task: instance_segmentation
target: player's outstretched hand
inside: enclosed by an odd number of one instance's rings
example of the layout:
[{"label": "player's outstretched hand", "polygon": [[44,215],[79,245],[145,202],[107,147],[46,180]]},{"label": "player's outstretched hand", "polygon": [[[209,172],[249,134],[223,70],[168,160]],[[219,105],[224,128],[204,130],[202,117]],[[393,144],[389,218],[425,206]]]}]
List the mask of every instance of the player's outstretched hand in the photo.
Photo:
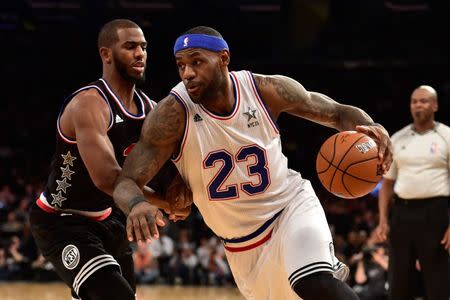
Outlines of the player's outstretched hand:
[{"label": "player's outstretched hand", "polygon": [[392,155],[392,144],[388,133],[386,129],[381,125],[377,123],[373,125],[360,125],[356,126],[356,130],[367,135],[373,139],[377,143],[378,147],[378,162],[381,169],[381,173],[384,174],[388,171],[393,160]]},{"label": "player's outstretched hand", "polygon": [[151,240],[159,238],[158,226],[165,226],[165,223],[163,219],[163,215],[159,209],[155,206],[147,202],[144,201],[137,204],[133,207],[128,215],[126,228],[129,241],[144,242],[151,242]]}]

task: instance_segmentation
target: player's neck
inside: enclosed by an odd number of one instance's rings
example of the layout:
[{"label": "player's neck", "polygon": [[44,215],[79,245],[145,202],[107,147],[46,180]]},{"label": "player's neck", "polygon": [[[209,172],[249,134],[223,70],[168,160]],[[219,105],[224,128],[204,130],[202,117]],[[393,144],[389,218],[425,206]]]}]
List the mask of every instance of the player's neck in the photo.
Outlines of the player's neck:
[{"label": "player's neck", "polygon": [[236,99],[234,93],[233,86],[230,78],[227,76],[225,81],[223,85],[218,88],[214,94],[206,96],[208,100],[203,103],[203,104],[207,109],[215,113],[224,114],[229,114],[233,110]]},{"label": "player's neck", "polygon": [[107,82],[110,87],[113,91],[120,99],[127,109],[130,109],[134,102],[133,101],[135,88],[135,84],[130,82],[126,80],[118,74],[111,74],[103,73],[103,77]]}]

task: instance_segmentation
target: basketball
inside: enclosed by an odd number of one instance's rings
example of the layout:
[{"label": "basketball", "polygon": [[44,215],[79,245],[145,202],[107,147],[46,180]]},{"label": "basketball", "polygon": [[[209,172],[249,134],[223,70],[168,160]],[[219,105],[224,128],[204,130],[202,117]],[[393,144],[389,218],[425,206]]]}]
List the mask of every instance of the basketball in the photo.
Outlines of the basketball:
[{"label": "basketball", "polygon": [[338,197],[350,199],[361,197],[372,191],[380,180],[382,176],[378,170],[377,164],[378,160],[378,148],[374,140],[365,134],[354,131],[344,131],[333,135],[326,140],[321,147],[316,160],[316,170],[319,178],[324,187],[330,192]]}]

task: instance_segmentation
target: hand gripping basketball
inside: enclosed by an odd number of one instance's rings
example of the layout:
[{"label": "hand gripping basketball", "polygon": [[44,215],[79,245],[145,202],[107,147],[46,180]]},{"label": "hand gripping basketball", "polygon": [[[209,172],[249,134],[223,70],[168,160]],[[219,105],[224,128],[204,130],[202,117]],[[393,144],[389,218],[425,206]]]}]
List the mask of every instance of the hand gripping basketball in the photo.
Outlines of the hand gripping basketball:
[{"label": "hand gripping basketball", "polygon": [[377,145],[373,139],[363,133],[352,131],[344,131],[333,135],[323,143],[317,156],[316,165],[316,170],[319,178],[324,187],[330,192],[339,197],[351,199],[361,197],[372,191],[381,179],[382,173],[378,164],[378,150]]}]

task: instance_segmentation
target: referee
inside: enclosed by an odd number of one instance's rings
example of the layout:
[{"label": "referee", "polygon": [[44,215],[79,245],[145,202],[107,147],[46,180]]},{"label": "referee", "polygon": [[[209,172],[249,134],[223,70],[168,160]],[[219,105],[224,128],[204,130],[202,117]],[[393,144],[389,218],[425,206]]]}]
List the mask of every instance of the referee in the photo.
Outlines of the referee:
[{"label": "referee", "polygon": [[[450,127],[434,120],[434,115],[438,108],[437,93],[431,86],[420,86],[411,93],[410,107],[413,123],[403,128],[392,136],[393,150],[393,162],[389,171],[384,177],[379,196],[379,224],[376,229],[376,233],[380,241],[385,241],[390,234],[389,271],[389,299],[396,300],[407,300],[414,299],[414,285],[415,261],[419,260],[423,275],[426,299],[433,300],[449,300],[449,273],[448,269],[450,241],[450,233],[448,211],[448,203],[450,192]],[[388,224],[388,215],[391,202],[392,203],[391,218]]]}]

